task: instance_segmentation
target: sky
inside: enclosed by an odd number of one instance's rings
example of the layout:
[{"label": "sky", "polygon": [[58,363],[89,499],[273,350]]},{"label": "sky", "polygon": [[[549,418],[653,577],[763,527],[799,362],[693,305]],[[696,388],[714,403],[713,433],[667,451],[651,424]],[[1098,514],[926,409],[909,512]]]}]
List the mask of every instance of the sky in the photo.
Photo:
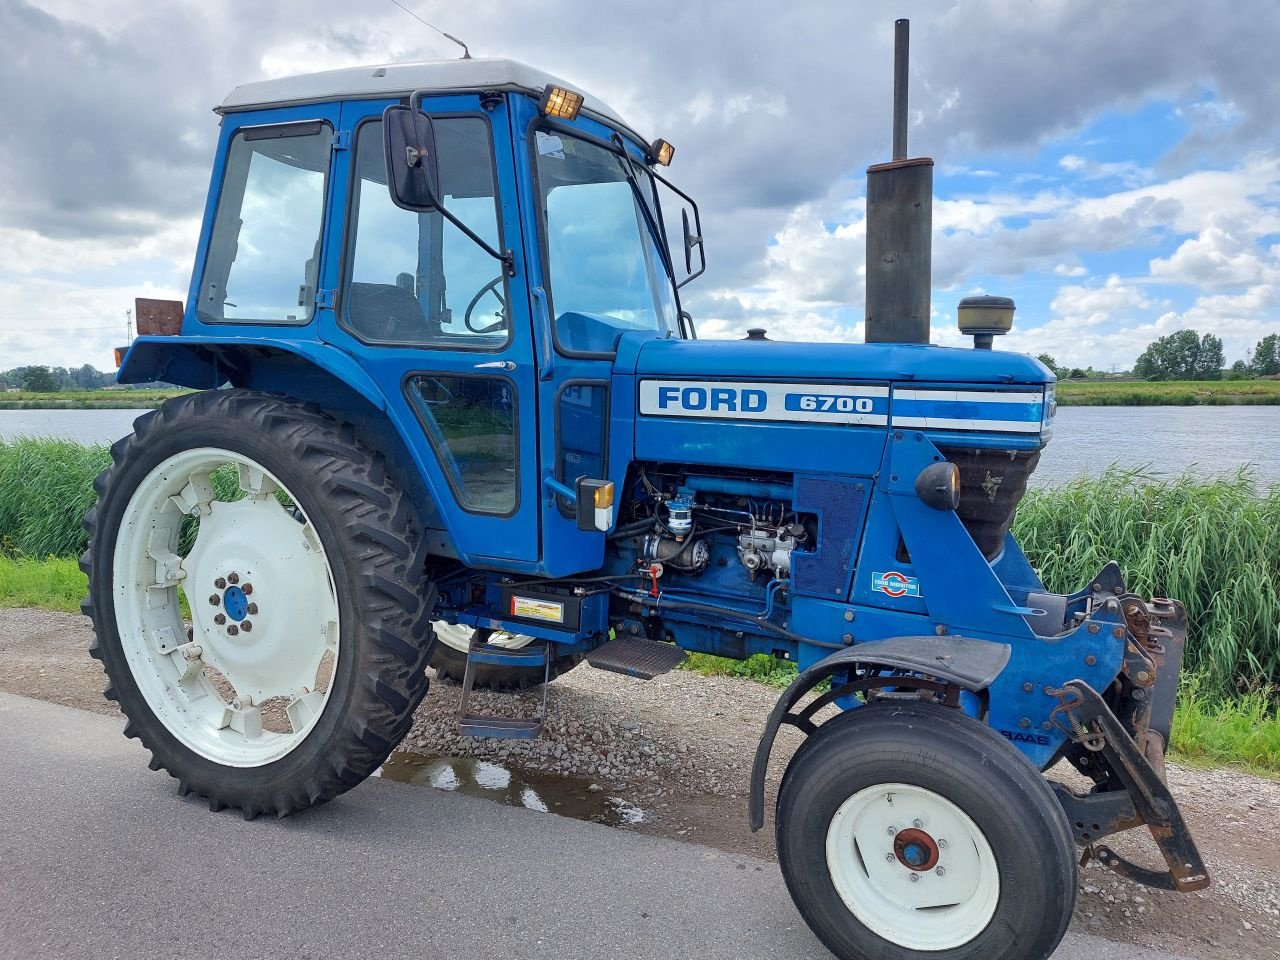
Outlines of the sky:
[{"label": "sky", "polygon": [[[1229,364],[1280,325],[1280,76],[1274,65],[1280,10],[1273,0],[1241,0],[1228,6],[1192,0],[935,0],[814,2],[661,0],[629,2],[493,0],[406,0],[407,7],[469,43],[474,56],[509,56],[556,74],[609,103],[636,128],[678,148],[670,176],[700,202],[709,270],[684,293],[702,336],[739,336],[752,325],[779,339],[862,340],[865,167],[889,159],[893,19],[912,19],[910,153],[934,158],[933,341],[962,346],[953,311],[961,297],[982,293],[1012,296],[1019,306],[1014,331],[998,347],[1052,355],[1060,364],[1126,370],[1150,340],[1187,326],[1222,337]],[[0,369],[31,363],[109,367],[135,296],[185,299],[218,127],[212,109],[237,83],[334,67],[454,57],[458,49],[385,0],[0,0]]]}]

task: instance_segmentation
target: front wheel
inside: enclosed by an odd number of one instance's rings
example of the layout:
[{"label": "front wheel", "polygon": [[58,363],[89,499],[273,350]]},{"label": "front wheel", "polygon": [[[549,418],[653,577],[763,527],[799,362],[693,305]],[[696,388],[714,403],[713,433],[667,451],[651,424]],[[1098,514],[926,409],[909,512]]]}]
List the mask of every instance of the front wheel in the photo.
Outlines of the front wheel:
[{"label": "front wheel", "polygon": [[345,425],[293,400],[244,390],[223,390],[177,397],[135,423],[134,433],[112,447],[113,465],[94,482],[100,500],[84,521],[92,537],[81,564],[90,577],[85,605],[96,635],[91,654],[102,661],[110,682],[105,692],[127,716],[126,735],[140,738],[153,755],[152,768],[166,768],[184,791],[206,796],[214,809],[233,805],[249,817],[262,813],[286,814],[333,797],[370,776],[404,735],[425,692],[434,592],[422,575],[421,530],[409,497],[388,477],[381,456],[365,448]]},{"label": "front wheel", "polygon": [[781,869],[798,910],[815,933],[840,960],[1040,960],[1050,956],[1064,935],[1072,913],[1077,879],[1074,843],[1060,805],[1042,778],[1010,744],[983,724],[950,709],[932,705],[900,702],[863,705],[825,723],[795,754],[782,781],[776,812],[776,835]]}]

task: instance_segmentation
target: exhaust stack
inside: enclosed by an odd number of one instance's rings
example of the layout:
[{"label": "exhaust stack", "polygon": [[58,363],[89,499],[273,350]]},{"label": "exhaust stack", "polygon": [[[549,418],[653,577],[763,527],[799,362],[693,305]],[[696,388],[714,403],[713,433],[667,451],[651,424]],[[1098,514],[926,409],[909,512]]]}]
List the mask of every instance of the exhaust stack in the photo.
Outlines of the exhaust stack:
[{"label": "exhaust stack", "polygon": [[893,158],[890,162],[873,165],[867,169],[867,206],[865,342],[929,343],[931,300],[931,250],[933,159],[907,157],[909,20],[900,19],[895,22],[894,99],[893,122]]}]

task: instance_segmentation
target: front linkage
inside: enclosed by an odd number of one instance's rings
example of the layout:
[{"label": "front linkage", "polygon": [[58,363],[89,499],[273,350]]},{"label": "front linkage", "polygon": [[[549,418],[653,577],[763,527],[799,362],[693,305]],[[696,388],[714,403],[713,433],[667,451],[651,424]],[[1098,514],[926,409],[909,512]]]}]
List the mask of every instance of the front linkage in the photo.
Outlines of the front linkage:
[{"label": "front linkage", "polygon": [[[1092,857],[1125,877],[1152,887],[1180,892],[1202,889],[1210,884],[1209,874],[1165,781],[1164,753],[1169,736],[1186,636],[1187,614],[1182,602],[1159,598],[1148,602],[1126,591],[1117,566],[1109,563],[1091,585],[1095,593],[1111,592],[1124,615],[1129,634],[1123,668],[1110,690],[1111,703],[1084,681],[1074,680],[1048,692],[1059,700],[1050,720],[1071,739],[1066,757],[1096,784],[1089,794],[1078,795],[1059,783],[1053,785],[1087,861]],[[1146,823],[1168,867],[1166,873],[1138,866],[1098,841],[1105,837]]]}]

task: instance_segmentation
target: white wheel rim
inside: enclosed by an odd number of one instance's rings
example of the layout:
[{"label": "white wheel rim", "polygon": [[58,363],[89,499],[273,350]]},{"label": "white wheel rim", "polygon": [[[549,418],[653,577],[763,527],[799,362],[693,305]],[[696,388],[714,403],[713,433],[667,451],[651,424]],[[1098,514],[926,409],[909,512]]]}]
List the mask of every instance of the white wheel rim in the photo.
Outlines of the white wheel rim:
[{"label": "white wheel rim", "polygon": [[[123,652],[138,689],[157,718],[184,746],[220,765],[254,768],[279,759],[298,747],[316,725],[328,702],[331,676],[336,672],[340,638],[338,605],[330,566],[319,537],[292,493],[276,477],[249,457],[227,450],[207,447],[185,450],[164,460],[140,483],[122,514],[114,555],[115,618]],[[234,468],[240,499],[218,499],[211,475],[226,464]],[[178,555],[181,526],[186,516],[198,518],[197,535],[185,559]],[[179,602],[179,585],[186,596],[193,618],[189,642]],[[298,508],[296,514],[276,497],[278,490]],[[220,684],[207,666],[222,676]]]},{"label": "white wheel rim", "polygon": [[[468,652],[474,628],[457,624],[450,624],[444,621],[436,621],[433,626],[437,639],[449,647],[464,654]],[[503,631],[493,631],[486,641],[487,645],[504,649],[522,649],[535,639],[527,635],[514,634]]]},{"label": "white wheel rim", "polygon": [[[995,913],[1000,894],[1000,875],[992,850],[981,830],[963,810],[941,795],[914,785],[888,783],[862,789],[843,803],[830,821],[826,842],[827,867],[836,890],[856,919],[877,935],[904,948],[921,951],[938,951],[956,948],[973,940],[987,927]],[[903,850],[895,851],[895,839],[904,836]]]}]

